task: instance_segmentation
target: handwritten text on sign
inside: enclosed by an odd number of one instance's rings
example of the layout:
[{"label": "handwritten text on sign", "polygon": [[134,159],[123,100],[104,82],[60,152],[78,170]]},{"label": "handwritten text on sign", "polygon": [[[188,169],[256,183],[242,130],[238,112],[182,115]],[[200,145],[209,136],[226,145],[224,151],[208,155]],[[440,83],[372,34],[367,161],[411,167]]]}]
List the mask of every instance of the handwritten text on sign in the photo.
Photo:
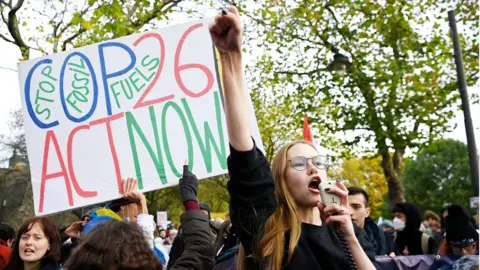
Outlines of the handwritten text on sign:
[{"label": "handwritten text on sign", "polygon": [[[190,167],[200,179],[225,173],[228,145],[218,72],[214,49],[208,31],[208,23],[202,22],[180,25],[142,34],[134,35],[38,59],[23,62],[19,64],[22,99],[25,111],[25,125],[36,214],[47,214],[101,202],[121,197],[122,191],[121,179],[135,175],[143,192],[178,184],[185,158],[190,161]],[[256,123],[252,118],[252,128],[257,142],[261,144]]]}]

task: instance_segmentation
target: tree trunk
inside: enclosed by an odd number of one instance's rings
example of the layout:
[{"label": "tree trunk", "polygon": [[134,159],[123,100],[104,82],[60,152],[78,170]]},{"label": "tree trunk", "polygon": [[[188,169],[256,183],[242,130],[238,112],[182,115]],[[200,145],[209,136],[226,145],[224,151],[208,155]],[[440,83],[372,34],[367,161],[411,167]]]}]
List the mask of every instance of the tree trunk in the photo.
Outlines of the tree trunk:
[{"label": "tree trunk", "polygon": [[403,163],[403,157],[404,149],[397,149],[393,157],[387,152],[382,154],[382,167],[387,181],[388,187],[388,196],[389,210],[393,209],[394,205],[397,203],[405,201],[404,192],[404,188],[401,179]]}]

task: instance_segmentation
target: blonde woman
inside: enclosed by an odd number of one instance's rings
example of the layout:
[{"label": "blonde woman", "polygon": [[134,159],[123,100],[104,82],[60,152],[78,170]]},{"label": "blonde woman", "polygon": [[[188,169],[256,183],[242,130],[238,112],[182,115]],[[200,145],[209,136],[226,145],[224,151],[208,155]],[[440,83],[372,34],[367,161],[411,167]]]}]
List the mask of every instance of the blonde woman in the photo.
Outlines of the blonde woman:
[{"label": "blonde woman", "polygon": [[[307,142],[293,142],[284,146],[274,158],[271,169],[262,152],[257,149],[251,137],[248,113],[247,93],[245,89],[242,66],[242,33],[239,14],[236,8],[232,7],[216,18],[210,26],[210,34],[215,45],[219,50],[223,73],[227,125],[231,151],[228,163],[230,178],[228,185],[230,196],[230,213],[234,231],[239,238],[242,246],[238,258],[237,269],[356,269],[374,269],[374,249],[369,243],[363,230],[352,224],[348,207],[348,197],[347,190],[343,184],[339,183],[326,192],[339,195],[342,200],[341,205],[334,204],[328,207],[322,205],[317,183],[326,180],[326,165],[325,158],[319,155],[315,147]],[[326,220],[322,225],[321,216]]]}]

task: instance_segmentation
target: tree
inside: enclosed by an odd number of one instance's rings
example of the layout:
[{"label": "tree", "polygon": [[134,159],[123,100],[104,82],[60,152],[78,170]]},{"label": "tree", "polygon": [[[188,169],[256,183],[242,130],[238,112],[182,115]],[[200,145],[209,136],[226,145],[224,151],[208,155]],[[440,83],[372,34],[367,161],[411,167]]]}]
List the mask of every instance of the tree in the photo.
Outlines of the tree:
[{"label": "tree", "polygon": [[[181,10],[179,5],[183,0],[160,1],[138,0],[109,0],[105,1],[91,0],[80,1],[66,0],[44,1],[39,7],[32,2],[28,3],[24,0],[0,0],[0,11],[2,22],[7,28],[7,33],[0,32],[0,37],[3,41],[15,44],[20,49],[23,60],[29,59],[31,50],[38,50],[44,53],[64,51],[72,47],[77,47],[127,35],[137,32],[151,24],[158,23],[159,20],[166,20],[172,12]],[[32,29],[35,35],[26,38],[25,33]]]},{"label": "tree", "polygon": [[439,213],[445,203],[454,203],[469,206],[469,197],[473,196],[473,192],[469,170],[469,159],[467,146],[462,142],[450,139],[436,141],[430,145],[422,149],[414,159],[406,165],[403,180],[405,187],[407,201],[417,204],[422,210],[432,210]]},{"label": "tree", "polygon": [[[451,42],[446,11],[451,8],[447,1],[422,0],[418,1],[387,1],[383,3],[372,1],[331,0],[327,1],[290,1],[260,0],[261,9],[249,10],[247,4],[242,8],[251,23],[246,27],[250,51],[263,51],[255,65],[249,68],[262,79],[261,91],[274,99],[292,106],[291,117],[298,120],[305,113],[315,120],[310,123],[321,133],[322,143],[327,148],[350,151],[355,146],[357,150],[372,152],[381,156],[383,173],[388,184],[388,199],[390,207],[404,200],[404,189],[401,183],[405,150],[415,148],[432,141],[451,128],[448,124],[459,104]],[[473,85],[478,81],[478,36],[479,24],[474,1],[462,1],[455,7],[459,23],[467,30],[461,36],[468,84]],[[348,56],[346,74],[330,73],[332,54]]]},{"label": "tree", "polygon": [[[27,153],[25,137],[23,121],[23,113],[21,109],[17,109],[11,113],[11,119],[8,124],[10,131],[10,135],[0,134],[0,150],[6,151],[7,155],[6,154],[7,159],[16,157],[25,162],[27,162]],[[0,162],[4,162],[5,160],[0,159]]]},{"label": "tree", "polygon": [[373,218],[377,218],[382,215],[382,207],[385,202],[383,196],[387,193],[388,189],[382,169],[381,164],[381,159],[378,155],[377,157],[368,157],[348,159],[343,160],[341,164],[342,164],[340,169],[331,176],[345,181],[345,186],[356,186],[364,189],[369,197],[369,203],[371,210],[370,216]]}]

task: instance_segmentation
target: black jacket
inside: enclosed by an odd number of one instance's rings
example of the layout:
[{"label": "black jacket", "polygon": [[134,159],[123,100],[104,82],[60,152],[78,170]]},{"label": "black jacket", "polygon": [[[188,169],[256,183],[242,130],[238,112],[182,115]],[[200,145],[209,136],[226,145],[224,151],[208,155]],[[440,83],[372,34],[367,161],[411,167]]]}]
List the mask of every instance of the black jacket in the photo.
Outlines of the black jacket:
[{"label": "black jacket", "polygon": [[[424,253],[422,249],[422,238],[423,232],[420,231],[420,225],[422,220],[421,215],[419,208],[415,205],[410,203],[398,203],[393,207],[393,212],[400,212],[406,214],[406,225],[403,231],[398,231],[396,237],[395,242],[401,255],[407,255],[402,253],[406,247],[408,251],[408,255],[422,255]],[[428,242],[428,250],[425,254],[434,254],[436,251],[435,242],[433,238],[429,237]]]},{"label": "black jacket", "polygon": [[394,232],[384,232],[385,237],[386,251],[386,255],[388,255],[392,252],[398,255],[400,254],[400,253],[394,239],[395,239]]},{"label": "black jacket", "polygon": [[[255,147],[251,151],[239,152],[230,147],[231,154],[228,159],[228,165],[230,180],[227,187],[230,194],[230,214],[232,222],[232,228],[244,247],[246,255],[250,257],[246,261],[248,269],[264,269],[265,260],[258,255],[256,243],[261,239],[264,224],[267,219],[276,210],[277,202],[274,192],[274,182],[270,167],[263,153]],[[339,238],[334,229],[329,226],[318,226],[303,223],[302,232],[291,261],[289,265],[285,265],[284,269],[348,269],[349,265],[346,254],[342,248]],[[375,264],[374,250],[363,230],[354,224],[355,232],[360,243],[369,258]],[[286,232],[285,244],[288,245],[289,232]]]},{"label": "black jacket", "polygon": [[208,217],[204,212],[194,210],[190,210],[181,215],[182,233],[176,237],[171,249],[170,256],[174,254],[175,258],[170,258],[167,268],[168,270],[193,269],[212,269],[214,264],[214,252]]},{"label": "black jacket", "polygon": [[373,246],[375,251],[375,255],[386,255],[386,250],[385,237],[384,233],[370,217],[366,217],[364,225],[364,229],[370,242]]}]

